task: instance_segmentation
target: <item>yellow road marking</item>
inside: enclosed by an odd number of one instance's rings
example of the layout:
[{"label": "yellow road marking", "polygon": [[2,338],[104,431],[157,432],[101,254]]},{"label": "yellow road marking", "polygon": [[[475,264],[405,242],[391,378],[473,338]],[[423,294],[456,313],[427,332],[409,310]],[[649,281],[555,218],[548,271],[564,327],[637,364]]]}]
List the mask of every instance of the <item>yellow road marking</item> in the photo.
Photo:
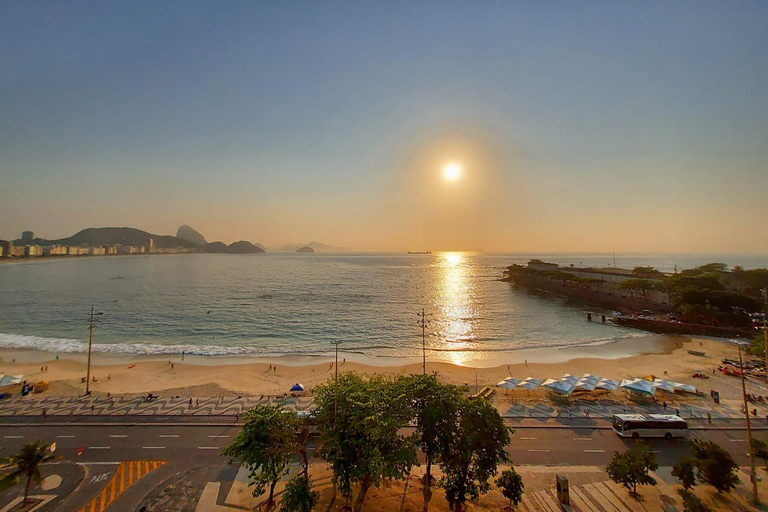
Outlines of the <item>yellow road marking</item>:
[{"label": "yellow road marking", "polygon": [[165,461],[125,461],[120,464],[112,477],[98,495],[77,512],[102,512],[121,494],[136,481],[147,474],[165,464]]}]

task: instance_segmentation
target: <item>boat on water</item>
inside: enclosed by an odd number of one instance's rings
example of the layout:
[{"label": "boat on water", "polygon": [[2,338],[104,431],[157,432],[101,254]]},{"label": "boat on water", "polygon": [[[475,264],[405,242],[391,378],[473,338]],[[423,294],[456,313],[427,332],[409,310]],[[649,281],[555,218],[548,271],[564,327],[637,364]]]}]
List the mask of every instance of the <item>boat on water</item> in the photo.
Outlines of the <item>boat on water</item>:
[{"label": "boat on water", "polygon": [[413,255],[425,255],[432,254],[432,252],[430,251],[408,251],[408,254]]}]

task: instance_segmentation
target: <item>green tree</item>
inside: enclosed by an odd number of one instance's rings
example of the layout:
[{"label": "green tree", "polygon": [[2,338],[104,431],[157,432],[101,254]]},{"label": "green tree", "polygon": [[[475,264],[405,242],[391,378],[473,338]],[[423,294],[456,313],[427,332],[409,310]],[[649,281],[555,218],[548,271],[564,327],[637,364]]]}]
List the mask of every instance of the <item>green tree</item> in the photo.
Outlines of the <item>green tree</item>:
[{"label": "green tree", "polygon": [[761,357],[765,358],[765,346],[764,341],[765,339],[764,334],[757,334],[752,340],[749,345],[746,349],[746,352],[754,356]]},{"label": "green tree", "polygon": [[48,446],[40,440],[24,445],[18,453],[9,457],[7,461],[9,466],[14,469],[7,475],[3,479],[0,488],[17,482],[19,477],[26,476],[26,483],[24,493],[23,504],[27,505],[31,484],[33,480],[39,484],[42,480],[40,469],[40,465],[55,459]]},{"label": "green tree", "polygon": [[509,460],[505,448],[510,444],[510,430],[505,424],[497,409],[484,399],[476,398],[462,398],[457,417],[453,439],[441,456],[443,475],[439,484],[444,490],[451,510],[458,512],[462,510],[467,499],[475,499],[490,489],[489,479],[497,473],[498,465]]},{"label": "green tree", "polygon": [[302,471],[291,479],[286,486],[282,496],[280,512],[311,512],[317,504],[319,497],[319,493],[313,489],[311,481]]},{"label": "green tree", "polygon": [[344,373],[338,379],[338,409],[335,415],[336,386],[333,380],[316,388],[316,419],[321,432],[322,445],[319,454],[332,468],[334,481],[342,495],[348,500],[351,496],[353,484],[359,484],[360,488],[355,504],[355,510],[360,510],[370,487],[379,485],[383,479],[400,479],[405,477],[417,462],[416,446],[417,442],[416,436],[402,437],[399,432],[416,416],[404,376],[392,379],[377,375],[365,378],[353,373]]},{"label": "green tree", "polygon": [[513,466],[508,469],[502,471],[496,482],[496,484],[501,490],[503,496],[509,500],[509,507],[511,511],[521,502],[524,489],[524,484],[520,475],[515,470]]},{"label": "green tree", "polygon": [[647,292],[656,288],[653,282],[646,279],[640,279],[632,278],[624,281],[619,284],[619,288],[626,290],[630,292],[631,297],[634,297],[634,292],[640,292],[643,296],[646,301],[648,300]]},{"label": "green tree", "polygon": [[698,270],[705,273],[722,273],[727,271],[728,266],[724,263],[710,263],[697,267],[697,271]]},{"label": "green tree", "polygon": [[664,279],[664,274],[652,266],[635,266],[632,271],[633,276],[642,279]]},{"label": "green tree", "polygon": [[431,470],[432,463],[440,463],[440,455],[445,452],[452,440],[456,424],[456,419],[462,398],[462,391],[459,387],[440,383],[437,374],[428,375],[411,375],[407,381],[410,395],[413,401],[416,417],[417,429],[421,451],[424,453],[426,465],[425,484],[425,492],[427,493],[432,481]]},{"label": "green tree", "polygon": [[659,468],[654,455],[645,443],[639,443],[623,453],[616,452],[606,469],[609,476],[613,481],[626,487],[632,495],[637,495],[637,485],[656,485],[656,480],[648,473]]},{"label": "green tree", "polygon": [[264,493],[268,484],[269,490],[267,507],[274,506],[274,489],[281,477],[287,474],[291,460],[298,450],[297,433],[300,428],[300,422],[294,413],[284,412],[281,406],[258,405],[245,413],[243,417],[245,421],[243,428],[231,444],[222,451],[222,455],[238,459],[250,472],[249,477],[250,483],[254,486],[253,495],[257,496]]},{"label": "green tree", "polygon": [[728,492],[736,486],[740,481],[736,473],[738,466],[730,454],[715,443],[711,441],[697,440],[693,440],[692,445],[699,478],[716,489],[718,493]]},{"label": "green tree", "polygon": [[681,458],[673,467],[671,475],[678,479],[685,490],[689,490],[696,485],[696,464],[691,458]]},{"label": "green tree", "polygon": [[704,503],[703,500],[685,488],[677,491],[682,498],[683,502],[684,512],[711,512],[711,508]]},{"label": "green tree", "polygon": [[763,459],[766,471],[768,468],[768,444],[764,441],[757,439],[753,438],[751,444],[752,450],[756,458],[757,457]]}]

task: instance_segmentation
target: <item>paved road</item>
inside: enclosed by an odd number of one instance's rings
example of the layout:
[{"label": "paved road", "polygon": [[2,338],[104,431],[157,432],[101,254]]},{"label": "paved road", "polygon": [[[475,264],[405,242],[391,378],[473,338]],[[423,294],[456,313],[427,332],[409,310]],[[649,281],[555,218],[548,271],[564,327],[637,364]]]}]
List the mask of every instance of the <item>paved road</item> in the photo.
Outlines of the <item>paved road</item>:
[{"label": "paved road", "polygon": [[[237,435],[240,427],[235,425],[140,425],[100,424],[92,426],[79,425],[63,426],[18,426],[0,425],[0,458],[14,453],[24,444],[40,439],[47,443],[57,442],[57,456],[65,460],[80,462],[117,462],[135,460],[154,460],[175,461],[192,464],[199,463],[221,463],[223,459],[218,453]],[[509,451],[515,464],[571,464],[606,465],[615,451],[622,451],[636,441],[621,438],[603,424],[596,424],[596,428],[564,428],[559,424],[537,424],[515,426],[512,444]],[[691,437],[715,441],[733,454],[739,464],[748,465],[746,432],[739,428],[691,430]],[[687,451],[689,445],[682,440],[651,439],[646,441],[656,453],[660,465],[671,465]],[[768,439],[768,430],[758,430],[754,436],[764,440]],[[77,455],[78,447],[83,449],[82,455]],[[549,425],[557,428],[541,428]]]}]

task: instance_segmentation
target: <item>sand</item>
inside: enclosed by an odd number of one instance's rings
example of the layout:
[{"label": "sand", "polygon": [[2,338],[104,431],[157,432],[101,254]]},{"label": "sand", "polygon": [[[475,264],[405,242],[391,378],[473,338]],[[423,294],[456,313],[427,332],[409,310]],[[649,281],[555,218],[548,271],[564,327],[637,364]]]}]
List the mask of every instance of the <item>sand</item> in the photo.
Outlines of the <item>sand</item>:
[{"label": "sand", "polygon": [[[427,372],[438,372],[444,382],[474,386],[492,385],[506,377],[558,378],[566,373],[579,374],[590,373],[617,380],[625,378],[654,375],[703,387],[701,381],[690,376],[697,368],[711,373],[724,357],[738,357],[736,347],[725,340],[662,336],[653,335],[599,346],[519,351],[517,363],[492,366],[492,362],[484,361],[482,367],[427,361]],[[162,395],[215,396],[282,394],[298,381],[309,389],[334,377],[333,360],[277,358],[271,361],[245,358],[185,357],[175,356],[167,358],[95,354],[92,361],[91,375],[96,378],[91,387],[95,394],[131,395],[151,392]],[[86,374],[85,354],[56,354],[24,350],[0,350],[0,372],[9,375],[23,374],[29,381],[48,380],[51,384],[50,394],[62,396],[82,394],[85,387],[81,380]],[[422,363],[391,365],[373,364],[350,360],[344,361],[340,358],[338,371],[385,374],[421,373]],[[688,349],[704,351],[706,356],[689,355]],[[40,372],[43,365],[48,366],[48,372]]]}]

